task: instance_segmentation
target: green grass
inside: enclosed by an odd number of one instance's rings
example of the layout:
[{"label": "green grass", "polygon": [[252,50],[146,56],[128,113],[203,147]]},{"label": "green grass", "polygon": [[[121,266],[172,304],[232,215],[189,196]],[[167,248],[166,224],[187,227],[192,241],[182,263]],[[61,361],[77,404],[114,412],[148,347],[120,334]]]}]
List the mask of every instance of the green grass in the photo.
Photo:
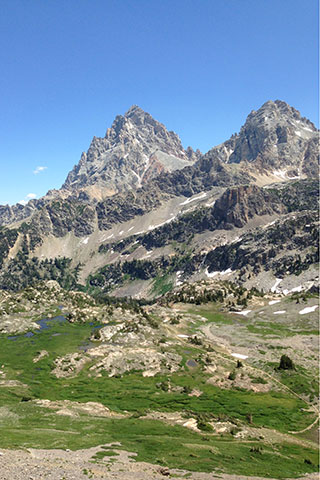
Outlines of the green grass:
[{"label": "green grass", "polygon": [[106,457],[110,457],[119,456],[119,453],[116,452],[112,450],[105,450],[105,449],[101,451],[96,453],[93,457],[96,460],[100,460],[105,458]]},{"label": "green grass", "polygon": [[162,276],[156,277],[153,283],[152,288],[152,294],[154,295],[161,296],[172,290],[174,285],[173,283],[173,279],[168,275],[164,275]]},{"label": "green grass", "polygon": [[288,324],[282,324],[270,321],[266,322],[261,321],[257,321],[252,324],[247,325],[247,330],[251,333],[255,333],[266,336],[275,335],[283,337],[288,337],[298,335],[319,335],[319,331],[315,329],[306,330],[305,328],[293,328]]},{"label": "green grass", "polygon": [[[20,387],[12,390],[18,399],[28,395],[32,398],[46,398],[52,400],[71,400],[80,402],[97,401],[118,412],[145,412],[149,410],[166,411],[176,411],[191,410],[197,412],[209,412],[215,415],[224,414],[228,416],[245,420],[247,413],[252,413],[255,425],[275,428],[280,431],[299,430],[311,423],[311,415],[301,411],[305,404],[299,399],[275,392],[267,393],[257,393],[235,390],[224,390],[206,383],[208,377],[199,368],[194,371],[180,371],[169,376],[172,385],[199,389],[204,393],[199,397],[189,397],[186,393],[166,392],[156,385],[168,381],[168,375],[157,375],[153,377],[144,377],[139,373],[124,374],[120,378],[110,377],[105,373],[96,378],[88,377],[89,364],[76,377],[59,379],[51,374],[54,358],[76,350],[91,334],[92,326],[85,324],[77,324],[64,323],[47,330],[37,333],[31,338],[20,336],[15,341],[9,340],[3,336],[1,340],[0,364],[4,366],[9,378],[16,379],[29,386],[28,392]],[[35,364],[32,360],[38,352],[45,348],[50,354]],[[187,347],[191,354],[188,358],[196,357],[195,353],[202,350]],[[52,336],[53,332],[62,334],[58,336]],[[0,398],[0,405],[6,404]]]},{"label": "green grass", "polygon": [[[62,416],[60,417],[39,408],[26,404],[17,409],[20,416],[18,423],[4,428],[0,440],[1,448],[27,447],[77,449],[119,441],[122,446],[116,448],[138,453],[135,460],[154,463],[174,468],[178,468],[194,471],[212,472],[216,469],[236,474],[256,475],[276,478],[293,477],[316,470],[317,454],[313,449],[286,444],[269,446],[260,441],[237,442],[229,435],[221,437],[206,436],[206,442],[202,441],[204,437],[179,426],[172,427],[158,421],[133,419],[125,419],[121,420],[100,418],[73,418]],[[112,457],[116,452],[102,450],[95,458]],[[252,447],[262,447],[262,454],[251,453]],[[312,465],[306,464],[305,459],[311,460]]]},{"label": "green grass", "polygon": [[300,395],[309,395],[311,400],[315,397],[319,397],[319,383],[317,379],[308,373],[305,369],[300,366],[296,366],[296,370],[287,370],[279,372],[281,376],[281,382],[287,386],[296,393]]},{"label": "green grass", "polygon": [[[235,323],[235,320],[228,316],[224,314],[199,307],[199,308],[193,307],[195,308],[192,308],[188,309],[188,313],[199,315],[200,315],[208,320],[208,322],[213,323],[231,324]],[[238,319],[236,320],[240,320],[242,319]]]},{"label": "green grass", "polygon": [[[51,374],[53,361],[57,357],[74,351],[90,337],[93,327],[87,324],[62,323],[36,334],[30,338],[21,335],[14,341],[2,335],[0,339],[0,365],[4,365],[7,378],[18,380],[29,387],[0,387],[0,448],[32,447],[41,448],[63,448],[78,449],[120,441],[123,449],[138,453],[137,459],[183,469],[209,472],[219,468],[229,473],[265,476],[271,476],[275,478],[294,477],[316,470],[316,452],[311,449],[289,445],[268,446],[256,440],[246,442],[235,440],[230,434],[219,437],[208,435],[205,442],[203,436],[180,426],[170,426],[160,421],[142,420],[136,415],[149,411],[178,412],[189,411],[209,414],[216,418],[227,418],[246,423],[248,412],[252,415],[253,426],[265,426],[283,432],[302,429],[312,422],[314,416],[303,410],[305,404],[297,398],[275,392],[259,394],[240,390],[223,390],[207,383],[207,377],[200,368],[192,370],[187,369],[173,374],[144,377],[139,373],[126,374],[119,378],[109,378],[107,374],[94,378],[88,378],[88,365],[77,377],[58,379]],[[95,401],[100,402],[115,411],[129,413],[128,418],[118,419],[99,418],[82,415],[78,417],[58,416],[51,410],[37,406],[31,401],[20,401],[29,398],[66,399],[80,402]],[[199,397],[189,396],[185,393],[164,391],[156,385],[169,379],[172,386],[197,388],[204,393]],[[184,362],[189,358],[195,358],[204,351],[191,345],[184,347],[191,354],[184,354]],[[33,364],[33,358],[44,348],[50,355]],[[249,449],[262,446],[262,453],[258,454]],[[304,463],[305,459],[311,460],[312,464]]]}]

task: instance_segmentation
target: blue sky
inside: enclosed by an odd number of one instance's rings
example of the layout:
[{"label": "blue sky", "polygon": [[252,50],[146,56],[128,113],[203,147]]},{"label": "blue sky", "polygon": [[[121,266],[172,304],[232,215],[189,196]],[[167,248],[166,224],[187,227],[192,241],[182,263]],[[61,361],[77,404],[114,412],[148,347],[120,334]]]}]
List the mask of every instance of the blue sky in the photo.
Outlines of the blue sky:
[{"label": "blue sky", "polygon": [[43,195],[51,188],[60,188],[69,170],[78,162],[82,151],[87,150],[93,136],[103,136],[117,114],[122,114],[133,104],[137,104],[179,135],[185,148],[189,145],[204,152],[228,138],[239,129],[252,109],[257,109],[268,99],[280,99],[289,103],[318,125],[318,0],[44,0],[2,0],[0,14],[0,58],[1,64],[0,87],[0,160],[1,164],[0,191],[0,205]]}]

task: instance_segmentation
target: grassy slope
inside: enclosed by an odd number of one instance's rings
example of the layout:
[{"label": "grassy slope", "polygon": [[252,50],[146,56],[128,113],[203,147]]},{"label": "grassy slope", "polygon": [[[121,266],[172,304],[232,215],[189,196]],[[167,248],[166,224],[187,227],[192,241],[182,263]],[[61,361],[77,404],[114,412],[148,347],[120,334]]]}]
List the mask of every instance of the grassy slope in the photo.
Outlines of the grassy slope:
[{"label": "grassy slope", "polygon": [[[158,388],[156,384],[169,378],[160,374],[153,378],[144,378],[139,372],[124,375],[120,378],[109,378],[106,374],[98,378],[88,378],[87,368],[74,378],[58,379],[51,375],[52,361],[58,356],[74,351],[90,337],[93,326],[66,323],[38,333],[31,337],[20,336],[15,340],[10,340],[5,336],[1,336],[0,365],[4,365],[7,379],[18,380],[29,387],[0,387],[0,422],[1,430],[0,447],[11,447],[32,446],[46,448],[62,447],[76,449],[119,440],[124,448],[138,453],[138,459],[169,466],[201,471],[211,471],[217,467],[231,473],[271,476],[279,478],[298,475],[315,470],[317,459],[316,452],[309,448],[290,444],[268,445],[258,438],[241,441],[235,440],[229,433],[221,437],[197,434],[179,426],[170,426],[156,420],[144,420],[134,417],[149,410],[170,412],[188,410],[199,413],[204,412],[238,421],[246,422],[246,413],[251,413],[255,427],[266,426],[283,432],[302,429],[312,421],[312,415],[303,410],[304,404],[298,399],[281,393],[255,394],[246,391],[222,390],[206,383],[206,376],[198,369],[186,370],[170,375],[171,385],[187,386],[200,388],[203,393],[200,397],[191,397],[184,393],[170,393]],[[23,397],[73,400],[82,402],[98,401],[119,412],[126,411],[135,415],[122,419],[94,418],[83,415],[76,417],[59,416],[47,409],[38,407],[32,402],[20,401]],[[46,349],[50,355],[33,364],[33,359],[41,349]],[[263,447],[262,453],[251,451],[253,447]],[[309,459],[313,465],[304,462]],[[193,353],[202,349],[196,348]]]}]

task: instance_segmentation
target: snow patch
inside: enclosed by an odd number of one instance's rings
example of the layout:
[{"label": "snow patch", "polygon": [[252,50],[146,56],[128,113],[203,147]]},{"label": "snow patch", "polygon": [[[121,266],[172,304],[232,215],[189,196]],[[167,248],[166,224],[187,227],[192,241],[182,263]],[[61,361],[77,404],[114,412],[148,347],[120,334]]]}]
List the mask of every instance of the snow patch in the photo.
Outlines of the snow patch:
[{"label": "snow patch", "polygon": [[300,286],[295,287],[289,291],[290,293],[295,292],[301,292],[303,290],[303,286],[302,285],[298,285]]},{"label": "snow patch", "polygon": [[308,307],[304,308],[303,310],[299,311],[299,314],[302,315],[313,312],[318,308],[318,305],[314,305],[316,306]]},{"label": "snow patch", "polygon": [[231,269],[231,268],[226,269],[228,270],[222,271],[208,272],[208,267],[205,271],[206,276],[210,278],[212,278],[219,274],[219,275],[223,276],[224,275],[230,275],[234,272]]},{"label": "snow patch", "polygon": [[220,275],[229,275],[233,273],[233,270],[232,272],[231,268],[226,269],[228,270],[222,271],[221,270]]},{"label": "snow patch", "polygon": [[176,274],[176,286],[179,286],[183,284],[184,282],[180,280],[181,275],[185,272],[181,271],[177,271]]},{"label": "snow patch", "polygon": [[209,274],[208,269],[206,269],[205,273],[208,278],[212,278],[219,274],[221,272],[216,271],[214,272],[210,272]]},{"label": "snow patch", "polygon": [[81,243],[79,244],[87,244],[89,240],[89,237],[87,237],[79,242]]},{"label": "snow patch", "polygon": [[280,290],[277,288],[278,286],[282,281],[282,279],[276,279],[276,281],[272,288],[271,287],[271,292],[276,293],[280,293]]},{"label": "snow patch", "polygon": [[269,305],[273,305],[282,302],[279,300],[271,300],[273,301],[269,301]]},{"label": "snow patch", "polygon": [[[173,221],[174,219],[175,221],[176,216],[173,216],[173,217],[163,222],[162,223],[155,226],[154,227],[154,228],[158,228]],[[172,215],[171,213],[170,215]]]},{"label": "snow patch", "polygon": [[137,178],[138,180],[138,186],[141,187],[141,179],[140,175],[138,175],[133,169],[132,172]]},{"label": "snow patch", "polygon": [[248,358],[248,356],[246,355],[241,354],[237,353],[232,353],[231,356],[233,356],[235,358],[242,359],[244,360]]},{"label": "snow patch", "polygon": [[208,193],[204,192],[198,196],[193,198],[189,198],[183,202],[179,204],[181,205],[185,205],[197,200],[199,200],[206,197]]},{"label": "snow patch", "polygon": [[276,315],[279,314],[283,314],[287,312],[285,310],[281,310],[281,311],[272,312]]},{"label": "snow patch", "polygon": [[231,243],[235,243],[240,241],[244,238],[242,237],[237,236],[236,238],[231,241]]},{"label": "snow patch", "polygon": [[244,310],[240,312],[231,312],[239,315],[247,316],[251,311],[252,310],[250,310]]},{"label": "snow patch", "polygon": [[298,176],[294,176],[292,177],[288,176],[286,177],[290,180],[295,179],[300,179],[301,177],[301,175],[296,175]]},{"label": "snow patch", "polygon": [[287,295],[291,293],[304,291],[309,289],[313,284],[313,281],[308,281],[301,285],[300,285],[291,289],[292,290],[284,289],[282,293],[285,295]]},{"label": "snow patch", "polygon": [[176,335],[180,338],[189,338],[189,336],[187,335],[181,334]]},{"label": "snow patch", "polygon": [[283,179],[286,179],[286,170],[275,170],[274,172],[273,170],[273,175],[274,175]]},{"label": "snow patch", "polygon": [[263,225],[263,229],[265,229],[270,226],[274,225],[276,222],[276,220],[273,221],[269,223],[264,226]]}]

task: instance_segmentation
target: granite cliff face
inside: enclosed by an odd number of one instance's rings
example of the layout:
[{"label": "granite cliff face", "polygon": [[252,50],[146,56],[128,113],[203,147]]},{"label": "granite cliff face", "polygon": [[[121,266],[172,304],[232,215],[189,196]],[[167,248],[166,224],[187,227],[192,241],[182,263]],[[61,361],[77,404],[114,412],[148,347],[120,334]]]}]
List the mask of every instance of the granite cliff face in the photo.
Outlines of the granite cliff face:
[{"label": "granite cliff face", "polygon": [[184,151],[180,139],[174,132],[170,132],[160,123],[153,119],[151,115],[145,112],[137,106],[132,106],[124,116],[117,116],[114,121],[112,127],[108,129],[104,138],[94,137],[87,153],[83,153],[79,162],[68,175],[61,189],[70,192],[84,191],[88,193],[90,197],[101,199],[119,192],[125,192],[132,188],[138,188],[145,184],[151,179],[163,172],[171,172],[192,164],[199,157],[200,152],[195,153],[190,147]]}]

